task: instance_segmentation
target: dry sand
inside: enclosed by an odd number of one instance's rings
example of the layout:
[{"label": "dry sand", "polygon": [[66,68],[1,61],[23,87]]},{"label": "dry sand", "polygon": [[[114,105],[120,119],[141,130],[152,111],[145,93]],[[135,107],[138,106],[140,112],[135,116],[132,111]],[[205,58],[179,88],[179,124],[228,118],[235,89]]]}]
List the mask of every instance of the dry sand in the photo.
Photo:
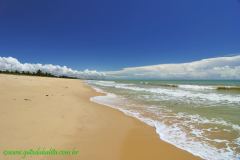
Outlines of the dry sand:
[{"label": "dry sand", "polygon": [[27,159],[59,159],[92,160],[193,160],[200,159],[187,152],[173,146],[160,140],[158,136],[155,132],[155,129],[131,117],[126,116],[119,111],[89,101],[89,97],[100,95],[82,81],[71,79],[49,78],[42,77],[20,76],[0,74],[0,159],[20,159],[20,156],[5,156],[3,153],[4,150],[18,150],[43,148],[48,149],[50,148],[68,150],[66,149],[74,149],[79,151],[78,156],[49,156],[45,157],[39,156],[27,156]]}]

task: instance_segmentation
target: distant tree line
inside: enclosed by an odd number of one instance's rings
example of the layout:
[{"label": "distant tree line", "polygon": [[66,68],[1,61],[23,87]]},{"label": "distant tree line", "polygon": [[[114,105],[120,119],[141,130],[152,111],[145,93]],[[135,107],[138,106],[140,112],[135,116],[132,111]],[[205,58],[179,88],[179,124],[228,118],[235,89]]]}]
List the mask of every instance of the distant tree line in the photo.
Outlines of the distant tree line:
[{"label": "distant tree line", "polygon": [[50,77],[66,78],[76,79],[78,79],[74,77],[62,76],[56,76],[50,73],[46,72],[44,72],[39,69],[40,70],[35,71],[37,72],[22,71],[16,71],[18,70],[12,71],[6,70],[4,71],[0,70],[0,75],[1,73],[5,74],[8,74],[21,75],[35,76]]}]

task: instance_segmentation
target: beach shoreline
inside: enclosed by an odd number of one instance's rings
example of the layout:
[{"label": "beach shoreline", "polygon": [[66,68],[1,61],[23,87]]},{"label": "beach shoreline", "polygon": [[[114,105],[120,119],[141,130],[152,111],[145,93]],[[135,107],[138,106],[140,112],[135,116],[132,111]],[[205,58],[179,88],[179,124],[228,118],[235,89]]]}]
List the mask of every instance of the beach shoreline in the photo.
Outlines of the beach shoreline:
[{"label": "beach shoreline", "polygon": [[4,155],[3,151],[9,149],[18,149],[25,150],[35,148],[39,148],[74,149],[79,151],[79,154],[74,156],[31,156],[27,159],[76,159],[91,160],[95,159],[116,160],[124,160],[169,159],[173,160],[186,159],[196,160],[200,158],[193,155],[161,140],[155,131],[155,129],[132,117],[127,116],[118,110],[89,101],[91,97],[102,95],[86,84],[82,80],[27,76],[21,76],[0,74],[0,100],[1,104],[0,111],[0,126],[2,131],[0,135],[0,150],[1,152],[0,159],[8,159],[19,158],[19,155],[16,156]]}]

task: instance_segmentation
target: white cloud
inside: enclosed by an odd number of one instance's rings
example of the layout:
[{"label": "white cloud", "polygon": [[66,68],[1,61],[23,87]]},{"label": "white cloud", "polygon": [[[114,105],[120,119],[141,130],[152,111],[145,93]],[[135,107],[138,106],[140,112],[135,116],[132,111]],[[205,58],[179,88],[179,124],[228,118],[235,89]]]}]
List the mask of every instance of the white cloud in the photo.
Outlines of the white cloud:
[{"label": "white cloud", "polygon": [[16,58],[10,57],[0,57],[0,70],[5,71],[5,70],[14,71],[24,71],[35,72],[40,69],[41,71],[50,73],[57,76],[69,76],[78,78],[89,79],[100,79],[104,78],[105,74],[102,72],[93,71],[89,70],[80,71],[74,70],[65,66],[54,65],[50,64],[42,65],[44,64],[36,64],[24,63],[20,63]]},{"label": "white cloud", "polygon": [[86,79],[101,79],[105,78],[110,79],[114,78],[119,79],[129,79],[127,78],[136,79],[240,79],[240,55],[236,56],[228,57],[221,57],[205,59],[197,61],[187,63],[173,64],[162,64],[149,66],[135,67],[124,68],[124,69],[117,71],[100,72],[87,70],[81,71],[74,70],[65,66],[54,65],[50,64],[45,64],[47,65],[40,64],[20,63],[16,58],[8,57],[0,57],[0,70],[5,70],[16,71],[14,70],[22,71],[26,71],[35,72],[39,69],[57,76],[69,76]]},{"label": "white cloud", "polygon": [[240,55],[236,56],[228,57],[221,57],[205,59],[197,61],[187,63],[173,64],[164,64],[148,66],[136,67],[125,68],[119,71],[115,71],[105,72],[108,78],[123,78],[144,79],[148,78],[157,79],[240,79]]}]

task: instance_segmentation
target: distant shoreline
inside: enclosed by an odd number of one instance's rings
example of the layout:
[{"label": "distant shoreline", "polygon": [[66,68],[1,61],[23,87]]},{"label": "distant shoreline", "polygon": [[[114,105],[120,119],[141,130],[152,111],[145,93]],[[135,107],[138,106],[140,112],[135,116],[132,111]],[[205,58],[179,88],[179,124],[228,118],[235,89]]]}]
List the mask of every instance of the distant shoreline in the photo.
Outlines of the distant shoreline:
[{"label": "distant shoreline", "polygon": [[7,71],[9,70],[1,71],[0,69],[0,74],[4,74],[17,75],[32,76],[48,77],[61,78],[76,79],[80,79],[78,78],[66,76],[57,76],[50,73],[41,71],[42,70],[37,70],[36,72],[22,71],[21,72],[16,70],[17,71]]}]

